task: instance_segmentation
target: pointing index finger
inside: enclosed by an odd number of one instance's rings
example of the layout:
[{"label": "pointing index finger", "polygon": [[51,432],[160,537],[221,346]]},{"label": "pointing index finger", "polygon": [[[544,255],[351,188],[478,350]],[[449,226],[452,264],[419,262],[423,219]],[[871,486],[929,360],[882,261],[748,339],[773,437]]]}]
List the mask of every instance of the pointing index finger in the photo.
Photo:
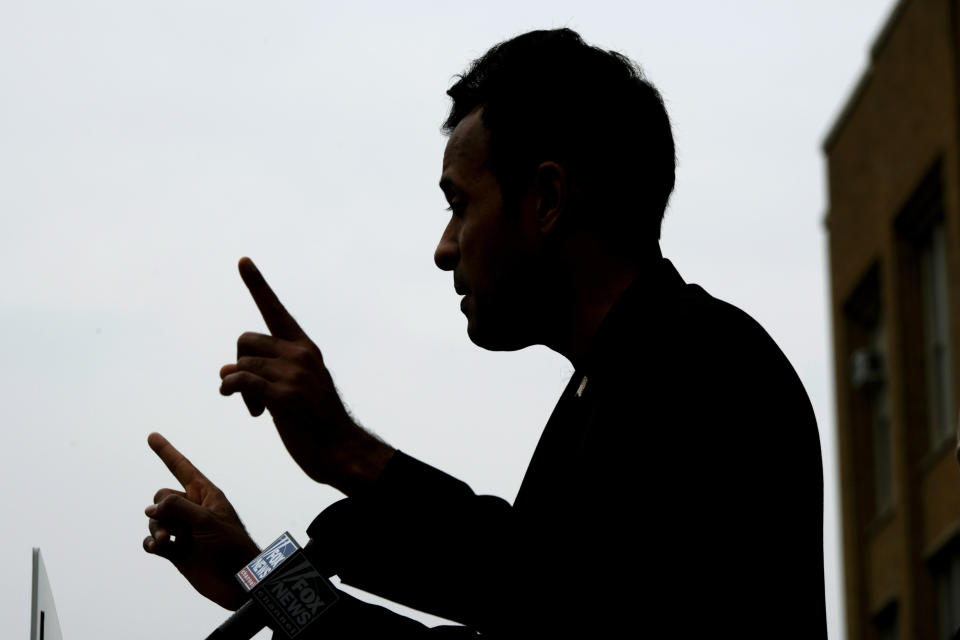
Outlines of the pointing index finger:
[{"label": "pointing index finger", "polygon": [[160,458],[185,489],[190,484],[199,480],[209,482],[206,478],[196,467],[159,433],[151,433],[148,437],[148,443],[151,448]]},{"label": "pointing index finger", "polygon": [[239,266],[240,275],[251,294],[270,332],[276,337],[287,339],[295,339],[303,336],[303,332],[298,324],[281,303],[251,259],[245,257],[240,259]]}]

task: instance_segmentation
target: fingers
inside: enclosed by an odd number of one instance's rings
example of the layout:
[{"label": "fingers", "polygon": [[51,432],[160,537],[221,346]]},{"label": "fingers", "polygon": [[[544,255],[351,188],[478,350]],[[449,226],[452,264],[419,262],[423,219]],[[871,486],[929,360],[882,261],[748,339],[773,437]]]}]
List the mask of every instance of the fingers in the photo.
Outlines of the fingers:
[{"label": "fingers", "polygon": [[[247,408],[252,417],[256,417],[262,414],[265,410],[265,405],[258,399],[247,393],[242,393],[242,397]],[[229,375],[239,370],[237,364],[228,364],[221,367],[220,374],[221,381]],[[231,392],[226,394],[221,386],[221,393],[224,395],[230,395]]]},{"label": "fingers", "polygon": [[153,535],[145,537],[142,543],[144,550],[148,553],[160,556],[172,561],[176,561],[178,552],[180,551],[180,547],[173,541],[168,533],[165,537],[159,538]]},{"label": "fingers", "polygon": [[143,549],[148,553],[159,555],[165,557],[163,553],[164,550],[158,545],[155,539],[151,535],[144,538],[142,543]]},{"label": "fingers", "polygon": [[190,530],[208,516],[203,509],[186,498],[183,492],[171,489],[161,489],[154,496],[155,503],[147,507],[144,512],[149,517],[148,526],[151,535],[143,539],[143,547],[146,552],[173,560],[177,549],[174,538],[179,533]]},{"label": "fingers", "polygon": [[224,396],[240,391],[252,415],[256,416],[262,413],[269,398],[269,383],[279,381],[283,376],[284,365],[276,358],[267,358],[252,356],[239,356],[236,364],[229,364],[221,367],[220,374],[222,381],[220,391]]},{"label": "fingers", "polygon": [[[244,332],[237,341],[237,355],[238,361],[248,355],[255,355],[271,357],[277,355],[283,341],[273,336],[250,332]],[[249,394],[245,393],[241,395],[249,412],[254,418],[260,415],[266,410],[264,404]],[[235,365],[225,365],[221,370],[220,375],[221,379],[238,369]]]},{"label": "fingers", "polygon": [[163,488],[156,492],[153,498],[153,503],[156,504],[162,501],[166,496],[171,495],[178,495],[182,497],[187,497],[186,493],[181,491],[167,488]]},{"label": "fingers", "polygon": [[241,395],[248,410],[252,417],[257,417],[263,414],[266,408],[264,404],[248,394],[244,393]]},{"label": "fingers", "polygon": [[209,518],[208,511],[179,493],[172,493],[165,496],[158,502],[147,507],[144,512],[151,520],[151,528],[153,520],[157,522],[160,527],[167,530],[180,528],[185,529],[191,529]]},{"label": "fingers", "polygon": [[266,358],[251,356],[241,356],[233,367],[235,371],[247,371],[272,382],[282,378],[285,369],[282,363],[276,358]]},{"label": "fingers", "polygon": [[[220,373],[221,379],[238,370],[245,369],[257,373],[265,369],[267,362],[289,350],[292,343],[273,336],[250,332],[244,332],[237,341],[237,364],[222,367]],[[250,414],[255,417],[260,415],[265,411],[265,406],[261,400],[250,394],[244,392],[242,396]]]},{"label": "fingers", "polygon": [[289,349],[290,342],[273,336],[252,332],[245,332],[237,339],[237,357],[248,356],[276,357],[285,351],[285,347]]},{"label": "fingers", "polygon": [[164,523],[154,518],[148,519],[148,529],[157,546],[161,546],[174,543],[177,536],[182,535],[190,530],[182,526],[169,523]]},{"label": "fingers", "polygon": [[151,518],[148,522],[148,528],[156,546],[164,546],[164,545],[172,542],[172,537],[171,532],[156,519]]},{"label": "fingers", "polygon": [[270,392],[269,383],[266,379],[247,371],[236,371],[224,377],[221,382],[220,393],[225,396],[238,392],[242,393],[253,415],[259,415],[264,409],[260,409],[259,413],[254,413],[254,409],[250,405],[252,401],[258,407],[265,406],[269,400],[268,396]]},{"label": "fingers", "polygon": [[189,460],[183,455],[159,433],[153,432],[148,437],[148,443],[151,448],[160,458],[174,476],[185,488],[190,484],[196,482],[209,482],[203,474],[191,464]]},{"label": "fingers", "polygon": [[296,339],[302,337],[304,333],[291,315],[286,310],[254,264],[249,258],[243,257],[239,262],[239,269],[241,277],[249,290],[270,332],[277,337],[287,339]]}]

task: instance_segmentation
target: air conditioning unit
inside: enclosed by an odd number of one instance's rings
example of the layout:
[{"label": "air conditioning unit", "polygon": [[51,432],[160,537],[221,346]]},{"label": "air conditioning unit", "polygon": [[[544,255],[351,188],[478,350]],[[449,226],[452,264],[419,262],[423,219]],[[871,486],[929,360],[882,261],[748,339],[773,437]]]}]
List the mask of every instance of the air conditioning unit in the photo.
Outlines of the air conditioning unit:
[{"label": "air conditioning unit", "polygon": [[883,383],[885,379],[884,370],[884,360],[882,352],[874,348],[863,348],[854,351],[851,356],[851,382],[855,389],[860,389],[867,387],[876,386]]}]

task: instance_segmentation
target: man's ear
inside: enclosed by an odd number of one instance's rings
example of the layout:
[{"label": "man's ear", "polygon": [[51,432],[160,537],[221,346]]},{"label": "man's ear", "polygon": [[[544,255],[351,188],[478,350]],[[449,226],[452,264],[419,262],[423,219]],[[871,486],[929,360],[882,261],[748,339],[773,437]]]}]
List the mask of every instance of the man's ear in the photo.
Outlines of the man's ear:
[{"label": "man's ear", "polygon": [[555,231],[563,216],[568,215],[569,203],[568,193],[569,189],[568,179],[565,169],[555,162],[548,161],[540,164],[537,168],[534,182],[536,209],[536,221],[539,232],[543,235],[547,235]]}]

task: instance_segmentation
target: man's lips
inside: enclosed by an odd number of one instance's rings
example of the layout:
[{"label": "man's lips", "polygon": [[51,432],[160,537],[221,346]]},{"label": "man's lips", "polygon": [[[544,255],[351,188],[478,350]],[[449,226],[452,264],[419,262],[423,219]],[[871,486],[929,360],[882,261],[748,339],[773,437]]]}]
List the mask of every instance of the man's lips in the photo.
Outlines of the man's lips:
[{"label": "man's lips", "polygon": [[466,312],[467,300],[471,293],[469,289],[455,276],[454,279],[454,286],[456,293],[462,297],[460,305],[461,311]]},{"label": "man's lips", "polygon": [[455,272],[454,277],[454,286],[455,290],[458,295],[468,295],[470,292]]}]

